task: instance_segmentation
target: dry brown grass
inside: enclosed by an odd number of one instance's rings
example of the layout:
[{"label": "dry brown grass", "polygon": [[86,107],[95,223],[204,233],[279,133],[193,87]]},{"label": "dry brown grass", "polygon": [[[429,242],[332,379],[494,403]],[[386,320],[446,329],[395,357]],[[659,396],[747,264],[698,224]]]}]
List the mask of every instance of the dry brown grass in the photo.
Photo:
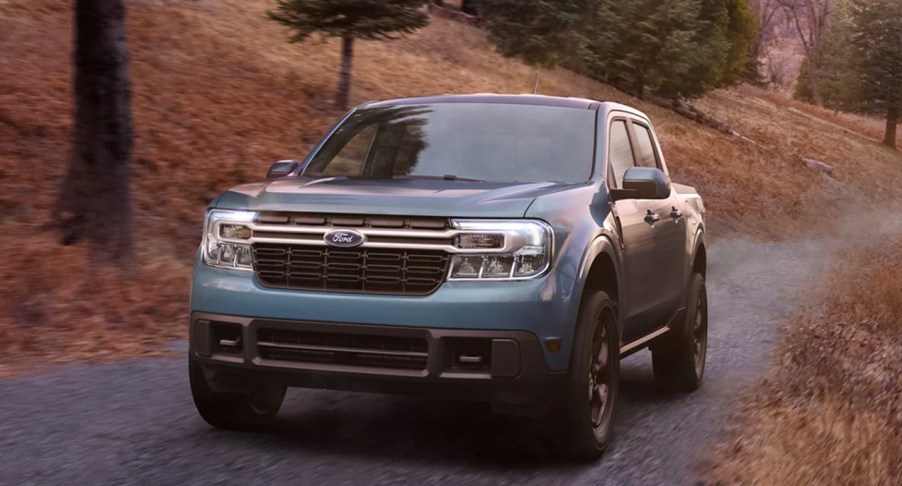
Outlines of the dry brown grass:
[{"label": "dry brown grass", "polygon": [[19,256],[0,265],[0,279],[5,283],[0,305],[0,365],[0,376],[22,369],[23,365],[31,367],[77,360],[108,360],[136,354],[157,354],[163,352],[157,345],[165,340],[183,337],[182,324],[187,322],[186,302],[188,298],[189,266],[165,247],[145,240],[138,247],[133,267],[115,270],[93,268],[88,264],[85,248],[51,245],[44,234],[24,235],[8,224],[0,224],[0,232],[17,237],[0,239],[0,254]]},{"label": "dry brown grass", "polygon": [[[128,29],[136,136],[133,171],[136,235],[143,252],[129,278],[106,277],[158,310],[144,310],[154,321],[132,318],[134,352],[142,352],[150,335],[141,326],[160,326],[173,331],[153,334],[155,340],[182,334],[187,282],[205,205],[226,187],[262,176],[272,160],[302,157],[340,114],[331,108],[339,61],[337,42],[294,44],[285,43],[286,32],[264,17],[273,0],[137,0],[129,3]],[[77,291],[91,286],[81,249],[59,248],[53,234],[40,228],[49,220],[56,191],[64,175],[70,150],[71,110],[72,1],[68,0],[5,0],[0,3],[0,179],[0,226],[13,241],[3,242],[22,261],[40,261],[41,274],[15,263],[4,268],[4,291],[0,305],[0,359],[47,352],[38,342],[70,329],[110,329],[117,316],[127,316],[126,307],[110,293]],[[541,71],[540,93],[618,101],[639,106],[655,120],[675,180],[700,187],[709,208],[713,227],[721,232],[737,229],[775,238],[812,228],[810,215],[825,218],[836,214],[850,198],[863,196],[855,187],[868,187],[875,198],[892,186],[902,158],[873,144],[871,128],[840,123],[828,113],[808,112],[812,116],[794,115],[767,94],[745,90],[716,93],[700,102],[770,150],[691,123],[680,117],[564,69]],[[431,26],[399,42],[359,42],[351,101],[440,93],[491,92],[530,93],[536,70],[494,53],[481,30],[436,17]],[[836,166],[840,186],[802,167],[799,156],[821,157]],[[62,304],[34,330],[28,309],[37,298]],[[177,293],[159,292],[165,278],[172,278]],[[147,269],[165,259],[165,277]],[[99,338],[97,350],[122,347]]]},{"label": "dry brown grass", "polygon": [[791,321],[771,379],[764,383],[744,410],[735,440],[722,450],[710,479],[716,484],[800,484],[897,485],[902,481],[902,277],[902,240],[866,251],[863,255],[849,255],[849,262],[827,275],[821,297],[824,304],[818,309],[812,309]]}]

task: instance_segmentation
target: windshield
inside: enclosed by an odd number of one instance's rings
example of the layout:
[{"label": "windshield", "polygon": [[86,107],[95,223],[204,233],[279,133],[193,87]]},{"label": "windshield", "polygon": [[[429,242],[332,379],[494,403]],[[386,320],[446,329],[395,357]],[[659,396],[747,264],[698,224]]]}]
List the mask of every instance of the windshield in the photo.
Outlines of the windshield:
[{"label": "windshield", "polygon": [[361,109],[350,115],[323,145],[309,165],[304,175],[382,178],[429,177],[500,182],[516,181],[531,182],[541,181],[582,182],[591,177],[594,148],[595,112],[587,109],[513,104],[469,103],[438,103],[432,104],[393,106]]}]

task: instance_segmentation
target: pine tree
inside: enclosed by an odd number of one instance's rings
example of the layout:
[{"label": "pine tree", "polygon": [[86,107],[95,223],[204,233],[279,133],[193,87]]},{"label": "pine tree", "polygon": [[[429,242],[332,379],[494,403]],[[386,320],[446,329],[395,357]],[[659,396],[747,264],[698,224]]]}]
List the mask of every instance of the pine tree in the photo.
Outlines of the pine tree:
[{"label": "pine tree", "polygon": [[902,107],[902,3],[898,0],[852,0],[850,14],[850,44],[855,60],[854,65],[861,105],[866,110],[882,113],[886,116],[886,129],[883,143],[891,147],[896,148],[896,134]]},{"label": "pine tree", "polygon": [[757,37],[759,28],[757,19],[747,0],[724,0],[723,5],[727,12],[727,23],[725,27],[727,47],[725,62],[722,67],[717,84],[720,87],[735,85],[745,78],[753,45]]},{"label": "pine tree", "polygon": [[794,88],[794,98],[813,104],[818,102],[812,87],[817,85],[821,104],[826,107],[839,110],[861,111],[861,102],[864,98],[858,85],[855,56],[850,42],[851,36],[851,4],[846,1],[837,1],[831,12],[829,25],[821,37],[819,50],[820,64],[817,74],[819,78],[816,82],[812,82],[812,62],[803,62]]},{"label": "pine tree", "polygon": [[593,20],[593,12],[599,0],[479,0],[477,4],[479,15],[487,20],[490,38],[503,55],[511,57],[518,57],[531,64],[550,66],[556,64],[563,58],[572,57],[585,46],[585,34]]},{"label": "pine tree", "polygon": [[592,32],[589,36],[590,53],[586,62],[596,74],[611,83],[629,89],[641,98],[648,92],[673,98],[698,96],[711,89],[732,85],[742,80],[750,44],[755,34],[755,20],[745,0],[641,0],[626,2],[615,0],[601,0]]},{"label": "pine tree", "polygon": [[276,10],[268,12],[270,19],[289,27],[293,32],[289,38],[289,42],[304,42],[313,34],[318,33],[325,37],[336,37],[342,39],[342,62],[336,104],[341,109],[347,108],[350,89],[355,39],[368,40],[390,40],[412,32],[427,25],[429,19],[424,10],[429,0],[279,0]]},{"label": "pine tree", "polygon": [[756,20],[746,0],[538,0],[527,2],[519,0],[479,0],[480,11],[489,23],[490,37],[502,54],[519,57],[533,64],[552,65],[562,61],[568,66],[587,70],[596,77],[643,97],[649,92],[672,98],[697,96],[711,89],[732,85],[742,81],[750,48],[756,34]]},{"label": "pine tree", "polygon": [[629,89],[638,97],[643,98],[648,90],[667,96],[677,96],[689,94],[682,90],[678,80],[687,77],[696,65],[694,61],[702,47],[698,39],[700,28],[699,17],[701,4],[694,0],[641,0],[626,2],[615,0],[602,0],[597,12],[597,18],[590,40],[590,53],[587,59],[587,64],[591,70],[611,84]]},{"label": "pine tree", "polygon": [[[831,15],[829,29],[823,36],[820,52],[821,66],[817,72],[820,101],[827,107],[887,117],[884,144],[895,148],[897,127],[902,109],[902,3],[892,0],[845,0],[837,3]],[[811,79],[814,74],[805,64],[796,85],[795,98],[809,102],[815,102]]]}]

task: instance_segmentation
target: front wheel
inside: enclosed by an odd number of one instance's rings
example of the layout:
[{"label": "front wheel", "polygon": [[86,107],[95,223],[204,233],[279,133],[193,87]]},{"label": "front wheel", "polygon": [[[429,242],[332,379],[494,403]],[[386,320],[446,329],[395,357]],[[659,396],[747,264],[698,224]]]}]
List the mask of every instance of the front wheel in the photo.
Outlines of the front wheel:
[{"label": "front wheel", "polygon": [[584,297],[578,319],[568,378],[556,403],[550,411],[549,422],[553,428],[551,434],[559,452],[568,459],[583,460],[594,460],[601,456],[612,437],[613,419],[619,384],[619,335],[616,310],[613,300],[604,292],[597,292]]},{"label": "front wheel", "polygon": [[193,359],[189,357],[189,378],[194,402],[199,413],[204,420],[211,425],[218,428],[240,430],[262,427],[273,422],[282,404],[286,390],[285,386],[272,385],[264,386],[252,393],[245,394],[222,393],[211,390],[198,363]]}]

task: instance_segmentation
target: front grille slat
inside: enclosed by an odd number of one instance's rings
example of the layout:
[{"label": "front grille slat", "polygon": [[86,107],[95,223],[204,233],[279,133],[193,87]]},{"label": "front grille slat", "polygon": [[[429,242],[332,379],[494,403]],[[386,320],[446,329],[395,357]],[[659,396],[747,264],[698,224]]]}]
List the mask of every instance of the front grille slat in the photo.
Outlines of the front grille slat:
[{"label": "front grille slat", "polygon": [[428,344],[424,338],[347,334],[343,333],[271,329],[263,327],[257,330],[257,347],[261,358],[271,360],[358,367],[381,368],[405,370],[425,370],[428,358]]},{"label": "front grille slat", "polygon": [[261,212],[258,216],[258,221],[271,225],[289,225],[312,226],[368,228],[412,229],[425,230],[439,230],[451,228],[451,223],[448,218],[432,217],[385,216],[367,215],[308,213],[274,212]]},{"label": "front grille slat", "polygon": [[255,243],[253,247],[253,262],[256,275],[261,284],[265,286],[279,288],[389,294],[424,295],[434,292],[442,283],[448,269],[449,255],[441,250],[394,250],[386,249],[370,250],[363,248],[352,249],[314,248],[300,244]]},{"label": "front grille slat", "polygon": [[365,352],[343,347],[307,345],[301,345],[266,342],[257,342],[258,347],[284,348],[289,349],[294,349],[310,351],[331,352],[351,352],[374,355],[398,356],[421,357],[426,357],[429,355],[425,352],[401,351],[399,350],[387,351],[376,349],[367,349]]}]

